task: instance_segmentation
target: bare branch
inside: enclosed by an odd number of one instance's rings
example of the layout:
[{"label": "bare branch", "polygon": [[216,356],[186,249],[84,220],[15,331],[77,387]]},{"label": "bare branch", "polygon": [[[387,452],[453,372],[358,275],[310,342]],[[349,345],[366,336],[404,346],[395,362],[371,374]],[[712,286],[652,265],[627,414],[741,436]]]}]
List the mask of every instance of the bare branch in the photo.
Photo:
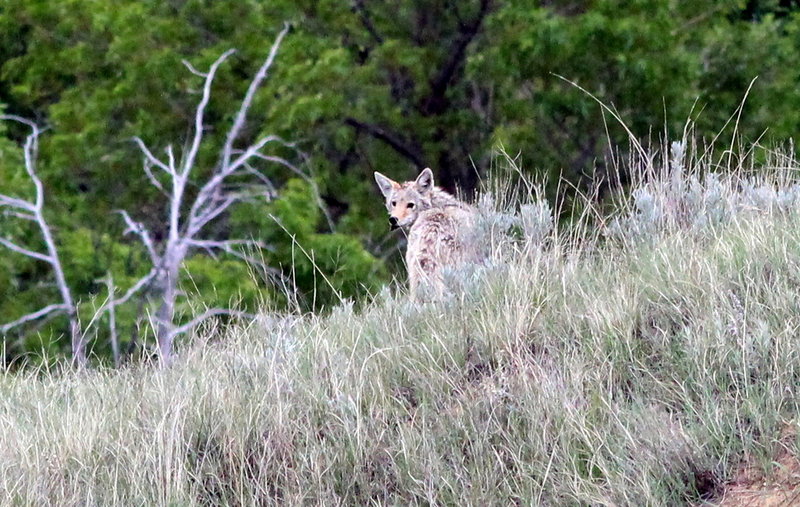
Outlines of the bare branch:
[{"label": "bare branch", "polygon": [[109,302],[106,306],[112,305],[117,306],[125,303],[130,300],[133,296],[147,286],[155,277],[158,272],[158,267],[153,267],[149,273],[140,279],[126,291],[124,295],[119,298]]},{"label": "bare branch", "polygon": [[19,253],[28,257],[52,264],[53,262],[53,258],[45,254],[27,249],[18,245],[6,238],[0,236],[0,244],[13,251]]},{"label": "bare branch", "polygon": [[179,234],[180,226],[181,209],[183,202],[183,197],[188,177],[188,173],[183,172],[179,173],[176,172],[172,179],[172,189],[170,197],[169,226],[169,235],[170,241],[175,242],[179,241],[180,233]]},{"label": "bare branch", "polygon": [[[121,305],[127,302],[136,294],[145,288],[155,277],[158,272],[158,268],[154,266],[146,275],[141,278],[132,286],[119,298],[113,300],[113,294],[112,292],[107,301],[97,310],[97,314],[100,314],[105,311],[114,311],[114,307]],[[110,273],[107,280],[111,280]],[[108,290],[111,290],[110,285]],[[116,289],[114,286],[114,292]]]},{"label": "bare branch", "polygon": [[287,168],[291,171],[305,180],[314,192],[314,198],[317,202],[317,206],[325,217],[331,231],[335,230],[335,225],[329,209],[322,200],[317,183],[313,178],[285,159],[271,155],[265,155],[260,152],[255,152],[253,157],[269,162],[273,162]]},{"label": "bare branch", "polygon": [[235,201],[235,198],[229,202],[230,198],[226,198],[221,209],[217,208],[210,218],[208,208],[215,205],[211,196],[220,193],[220,189],[224,180],[232,175],[238,170],[244,167],[248,160],[254,156],[265,145],[271,142],[279,142],[285,145],[290,145],[278,136],[271,135],[263,138],[243,152],[234,162],[227,166],[221,168],[201,187],[189,213],[189,236],[193,235],[201,229],[210,220],[217,216]]},{"label": "bare branch", "polygon": [[116,324],[116,307],[127,302],[137,293],[146,287],[155,277],[159,270],[154,266],[148,274],[141,278],[131,287],[120,298],[114,299],[116,288],[110,273],[103,281],[106,285],[108,292],[108,296],[106,300],[96,312],[93,321],[104,312],[108,311],[109,315],[109,330],[111,334],[111,342],[115,365],[119,366],[120,355]]},{"label": "bare branch", "polygon": [[218,174],[223,178],[233,173],[243,164],[256,153],[267,144],[271,142],[282,141],[282,140],[279,136],[271,135],[263,138],[249,147],[237,158],[229,165],[223,168]]},{"label": "bare branch", "polygon": [[183,64],[191,73],[195,75],[203,78],[207,77],[207,74],[202,72],[198,70],[188,61],[184,59],[181,60]]},{"label": "bare branch", "polygon": [[256,92],[265,78],[267,77],[267,73],[274,61],[281,43],[288,32],[290,27],[287,23],[277,37],[273,44],[267,57],[251,82],[244,97],[234,121],[233,125],[228,133],[223,150],[221,166],[223,170],[230,164],[231,154],[233,147],[235,141],[239,135],[245,123],[248,110],[250,108]]},{"label": "bare branch", "polygon": [[[320,195],[318,187],[313,178],[288,161],[280,157],[276,156],[265,155],[260,152],[256,152],[251,156],[258,159],[279,164],[289,169],[307,182],[311,187],[314,193],[316,202],[318,207],[322,212],[325,217],[331,232],[336,228],[332,217],[328,209],[325,205]],[[249,171],[259,176],[260,173],[249,167]]]},{"label": "bare branch", "polygon": [[43,185],[36,173],[36,159],[38,151],[38,137],[41,131],[35,124],[18,117],[14,117],[19,121],[31,126],[32,130],[31,134],[27,136],[23,149],[25,168],[35,187],[36,195],[34,203],[32,203],[34,207],[32,211],[36,214],[37,218],[41,218],[41,212],[44,201],[44,190]]},{"label": "bare branch", "polygon": [[173,149],[171,144],[169,145],[168,145],[165,151],[166,151],[168,157],[169,165],[172,171],[176,171],[175,164],[175,159]]},{"label": "bare branch", "polygon": [[10,120],[25,124],[31,129],[31,133],[27,137],[23,148],[25,168],[30,177],[33,181],[36,189],[36,198],[34,208],[29,210],[34,211],[36,208],[41,209],[43,198],[43,187],[41,182],[35,173],[35,165],[38,146],[38,137],[42,130],[33,122],[27,119],[14,115],[0,115],[0,120]]},{"label": "bare branch", "polygon": [[204,321],[211,317],[222,315],[226,315],[243,318],[255,318],[256,315],[246,312],[235,310],[214,308],[208,310],[196,317],[186,324],[178,327],[173,330],[173,336],[185,333]]},{"label": "bare branch", "polygon": [[26,211],[33,212],[35,211],[35,206],[31,203],[27,201],[9,196],[0,193],[0,207],[10,207]]},{"label": "bare branch", "polygon": [[194,166],[194,162],[200,147],[203,135],[203,122],[205,109],[210,99],[211,87],[217,70],[222,63],[236,51],[231,49],[221,55],[211,66],[205,77],[202,98],[196,110],[195,119],[194,137],[191,145],[185,157],[183,170],[183,174],[188,174]]},{"label": "bare branch", "polygon": [[22,123],[30,127],[34,134],[38,135],[41,131],[37,124],[32,121],[20,116],[9,114],[0,115],[0,120],[9,120],[17,122]]},{"label": "bare branch", "polygon": [[36,320],[46,316],[54,312],[67,312],[69,309],[65,304],[51,304],[35,312],[30,313],[18,319],[0,326],[0,332],[6,333],[12,329],[28,322]]},{"label": "bare branch", "polygon": [[[289,169],[294,173],[306,180],[310,179],[310,176],[302,171],[297,167],[284,158],[278,156],[268,155],[263,154],[259,151],[255,151],[251,156],[258,159],[269,162],[276,163],[285,167]],[[258,171],[255,172],[260,175]]]},{"label": "bare branch", "polygon": [[[116,310],[115,305],[110,305],[108,310],[109,316],[109,333],[113,359],[115,366],[119,366],[121,357],[120,352],[117,328],[116,323]],[[115,287],[112,275],[109,272],[104,281],[107,289],[109,300],[113,301],[115,296]]]},{"label": "bare branch", "polygon": [[277,190],[271,180],[255,168],[248,164],[244,164],[244,170],[249,174],[253,176],[258,179],[262,186],[266,187],[268,195],[268,197],[270,200],[277,196]]},{"label": "bare branch", "polygon": [[201,230],[205,225],[218,216],[234,203],[238,200],[232,196],[227,196],[222,202],[214,207],[210,207],[204,210],[198,210],[195,215],[191,216],[190,223],[187,236],[191,238]]},{"label": "bare branch", "polygon": [[169,174],[174,174],[170,167],[159,159],[151,152],[142,139],[138,137],[134,137],[133,140],[139,147],[142,152],[150,163],[160,168]]},{"label": "bare branch", "polygon": [[213,256],[213,250],[215,249],[223,251],[249,264],[260,268],[273,275],[279,275],[280,271],[266,264],[263,259],[247,254],[233,247],[236,246],[250,246],[261,249],[270,251],[273,249],[268,245],[258,240],[230,240],[224,241],[202,240],[189,240],[190,246],[203,249]]},{"label": "bare branch", "polygon": [[134,221],[125,210],[116,210],[122,216],[126,223],[127,227],[123,234],[133,233],[140,237],[142,243],[145,247],[153,263],[158,264],[160,258],[155,249],[154,244],[150,236],[149,232],[142,223]]},{"label": "bare branch", "polygon": [[151,184],[155,187],[162,192],[162,194],[166,195],[166,191],[161,183],[155,176],[150,169],[152,165],[148,159],[144,159],[143,168],[146,175]]},{"label": "bare branch", "polygon": [[27,213],[10,210],[4,210],[2,213],[3,215],[18,218],[24,220],[32,221],[36,221],[36,217],[34,215]]},{"label": "bare branch", "polygon": [[194,247],[206,249],[219,249],[230,253],[234,253],[237,251],[232,247],[239,246],[247,246],[267,250],[271,250],[271,247],[259,240],[198,240],[192,239],[187,241],[189,245]]}]

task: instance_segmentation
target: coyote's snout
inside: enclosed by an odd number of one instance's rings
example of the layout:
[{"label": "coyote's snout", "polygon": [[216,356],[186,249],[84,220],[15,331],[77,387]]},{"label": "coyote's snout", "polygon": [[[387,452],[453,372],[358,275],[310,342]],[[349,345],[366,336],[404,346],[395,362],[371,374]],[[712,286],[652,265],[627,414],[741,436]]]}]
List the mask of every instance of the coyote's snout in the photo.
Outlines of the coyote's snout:
[{"label": "coyote's snout", "polygon": [[391,228],[409,228],[406,260],[411,294],[416,298],[420,297],[419,290],[422,286],[427,286],[440,296],[444,290],[442,272],[443,268],[457,266],[466,262],[477,260],[475,245],[471,244],[469,232],[475,221],[476,210],[434,185],[432,170],[426,167],[415,181],[399,183],[375,171],[375,179],[385,199]]}]

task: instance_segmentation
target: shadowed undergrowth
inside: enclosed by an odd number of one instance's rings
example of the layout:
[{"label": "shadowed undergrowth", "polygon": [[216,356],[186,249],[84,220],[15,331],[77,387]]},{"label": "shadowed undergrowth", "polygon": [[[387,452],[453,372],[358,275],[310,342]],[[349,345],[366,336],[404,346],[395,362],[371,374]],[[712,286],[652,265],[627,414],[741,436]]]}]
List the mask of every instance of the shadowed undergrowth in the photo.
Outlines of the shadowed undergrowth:
[{"label": "shadowed undergrowth", "polygon": [[519,193],[505,206],[500,191],[481,200],[483,236],[495,246],[489,262],[448,274],[459,286],[452,298],[419,305],[385,291],[360,311],[345,303],[326,316],[262,316],[254,323],[194,338],[171,369],[135,368],[58,374],[18,373],[0,377],[0,492],[13,503],[42,505],[113,504],[239,505],[268,504],[382,505],[679,504],[714,500],[745,458],[769,474],[788,425],[796,425],[800,384],[800,214],[795,209],[792,159],[770,157],[771,177],[749,180],[743,167],[731,167],[731,176],[707,177],[707,155],[688,160],[679,144],[645,175],[611,218],[588,215],[568,229],[553,229],[548,207],[535,199],[536,189]]}]

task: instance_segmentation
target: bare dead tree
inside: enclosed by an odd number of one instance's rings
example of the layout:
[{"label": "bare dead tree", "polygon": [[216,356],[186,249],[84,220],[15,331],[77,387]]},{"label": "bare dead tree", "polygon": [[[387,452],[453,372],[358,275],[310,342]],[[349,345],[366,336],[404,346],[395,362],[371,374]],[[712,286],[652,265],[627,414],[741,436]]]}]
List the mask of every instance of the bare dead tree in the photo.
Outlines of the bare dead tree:
[{"label": "bare dead tree", "polygon": [[46,249],[45,253],[26,248],[6,237],[0,237],[0,244],[12,251],[30,258],[49,264],[53,272],[56,284],[61,297],[61,302],[48,305],[36,311],[0,326],[0,332],[4,334],[13,329],[28,323],[65,314],[69,322],[73,363],[84,367],[87,361],[86,341],[78,320],[76,304],[66,280],[52,231],[44,215],[45,194],[43,184],[36,171],[36,166],[38,151],[38,139],[42,131],[34,122],[14,115],[1,115],[0,119],[14,121],[27,125],[31,130],[25,141],[23,148],[25,169],[35,189],[35,196],[33,200],[27,200],[0,194],[0,207],[4,215],[35,223],[39,230]]},{"label": "bare dead tree", "polygon": [[[257,241],[231,239],[219,240],[203,237],[207,227],[244,197],[230,189],[228,184],[232,177],[248,178],[268,189],[273,187],[267,178],[255,168],[255,162],[262,161],[279,164],[295,172],[301,171],[288,161],[278,156],[265,154],[261,151],[271,143],[292,146],[277,136],[271,135],[261,138],[244,148],[235,147],[245,125],[248,113],[257,91],[265,79],[276,57],[280,46],[289,29],[287,24],[276,38],[266,58],[251,81],[219,153],[218,162],[207,176],[199,177],[194,173],[199,150],[203,144],[205,131],[204,115],[211,96],[211,89],[218,69],[235,51],[230,50],[222,54],[205,73],[197,70],[188,63],[183,62],[192,73],[203,78],[202,95],[195,112],[191,140],[178,161],[171,145],[166,147],[163,158],[156,157],[140,137],[134,139],[144,156],[144,171],[151,184],[161,191],[166,200],[165,224],[167,228],[166,239],[157,245],[148,230],[124,211],[119,211],[127,225],[127,232],[135,234],[148,252],[153,268],[124,295],[110,303],[111,307],[122,304],[144,287],[148,287],[159,303],[153,319],[159,355],[164,364],[172,360],[174,339],[209,317],[222,314],[241,314],[232,310],[212,308],[182,326],[175,325],[175,307],[178,296],[178,284],[180,269],[187,255],[193,250],[221,251],[258,264],[258,259],[242,252],[242,247],[263,248],[267,246]],[[189,183],[198,189],[194,198],[187,197],[186,192]],[[168,180],[163,183],[159,176]]]}]

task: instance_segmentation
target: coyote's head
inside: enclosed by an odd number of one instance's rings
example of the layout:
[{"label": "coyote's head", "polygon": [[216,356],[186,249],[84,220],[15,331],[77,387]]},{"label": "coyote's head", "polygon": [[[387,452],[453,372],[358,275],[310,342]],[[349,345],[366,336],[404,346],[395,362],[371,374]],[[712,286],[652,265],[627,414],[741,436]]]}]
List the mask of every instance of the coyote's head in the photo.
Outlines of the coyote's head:
[{"label": "coyote's head", "polygon": [[415,181],[400,183],[394,181],[378,172],[374,173],[375,179],[382,193],[386,199],[386,206],[390,215],[389,220],[391,228],[411,226],[416,220],[420,212],[431,207],[431,194],[434,187],[433,180],[433,174],[430,168],[425,168]]}]

